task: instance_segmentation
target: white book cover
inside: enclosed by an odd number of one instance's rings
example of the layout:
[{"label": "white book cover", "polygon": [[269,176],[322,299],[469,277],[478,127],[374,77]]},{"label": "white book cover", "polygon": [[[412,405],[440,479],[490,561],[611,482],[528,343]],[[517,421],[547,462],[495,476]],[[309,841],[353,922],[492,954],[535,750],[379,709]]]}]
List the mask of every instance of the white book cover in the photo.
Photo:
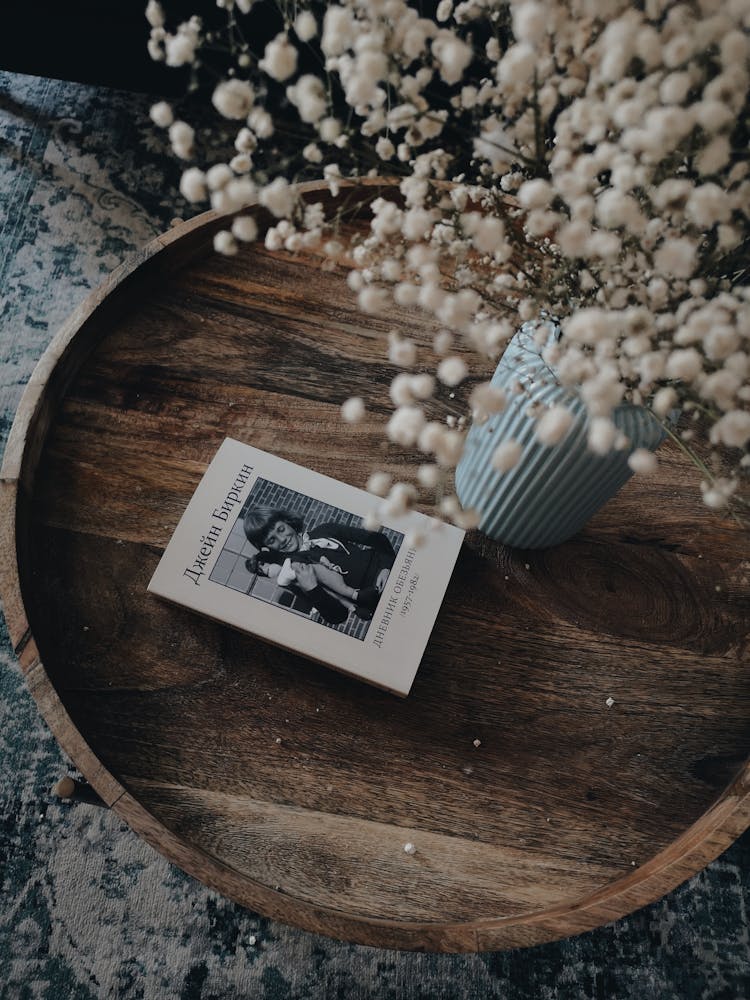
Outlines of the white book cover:
[{"label": "white book cover", "polygon": [[[430,518],[417,512],[389,518],[374,532],[364,526],[379,502],[373,495],[237,441],[226,438],[210,464],[166,548],[147,589],[154,594],[402,696],[409,693],[446,590],[465,532],[448,524],[431,528]],[[419,534],[423,540],[418,546],[409,542]]]}]

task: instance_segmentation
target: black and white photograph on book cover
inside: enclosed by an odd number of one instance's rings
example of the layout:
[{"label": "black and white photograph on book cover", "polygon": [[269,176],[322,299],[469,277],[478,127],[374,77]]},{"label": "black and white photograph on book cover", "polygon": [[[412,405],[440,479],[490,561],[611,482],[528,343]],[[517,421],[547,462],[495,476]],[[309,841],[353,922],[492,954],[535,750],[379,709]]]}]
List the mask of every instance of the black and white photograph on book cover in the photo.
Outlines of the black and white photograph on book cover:
[{"label": "black and white photograph on book cover", "polygon": [[366,529],[362,518],[330,504],[267,479],[258,478],[244,503],[208,579],[214,582],[341,632],[353,638],[364,640],[404,538],[402,533],[384,526],[375,531]]}]

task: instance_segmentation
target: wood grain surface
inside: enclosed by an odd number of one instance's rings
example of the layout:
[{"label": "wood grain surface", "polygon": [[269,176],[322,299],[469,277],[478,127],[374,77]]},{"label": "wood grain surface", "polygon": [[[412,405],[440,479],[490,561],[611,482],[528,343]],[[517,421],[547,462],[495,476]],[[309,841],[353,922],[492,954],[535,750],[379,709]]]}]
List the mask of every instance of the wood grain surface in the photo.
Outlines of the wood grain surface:
[{"label": "wood grain surface", "polygon": [[[384,403],[392,371],[383,360],[386,332],[398,327],[428,344],[433,332],[424,318],[403,309],[370,320],[358,313],[341,269],[326,272],[317,258],[250,248],[230,259],[209,252],[217,221],[210,215],[184,225],[152,244],[73,315],[39,366],[21,405],[2,470],[3,594],[10,633],[30,687],[54,734],[104,799],[147,841],[194,876],[256,910],[309,929],[372,945],[442,950],[480,950],[531,944],[587,930],[659,897],[715,857],[750,821],[749,533],[703,508],[689,463],[667,444],[657,476],[633,480],[575,540],[543,553],[505,549],[478,535],[468,536],[411,695],[404,701],[146,595],[146,584],[207,463],[227,435],[361,487],[376,464],[398,474],[408,456],[383,444]],[[370,403],[365,424],[345,430],[338,417],[341,402],[355,393]]]}]

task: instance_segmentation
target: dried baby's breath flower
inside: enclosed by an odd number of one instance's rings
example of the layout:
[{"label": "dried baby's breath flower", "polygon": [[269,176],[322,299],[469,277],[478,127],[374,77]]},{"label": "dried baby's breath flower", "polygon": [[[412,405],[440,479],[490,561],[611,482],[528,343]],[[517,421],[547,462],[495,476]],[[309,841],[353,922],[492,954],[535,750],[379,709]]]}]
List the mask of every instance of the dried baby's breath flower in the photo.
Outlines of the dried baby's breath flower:
[{"label": "dried baby's breath flower", "polygon": [[246,119],[253,106],[255,95],[253,89],[248,82],[238,79],[228,79],[219,83],[214,90],[212,97],[212,102],[217,111],[225,118],[237,120]]},{"label": "dried baby's breath flower", "polygon": [[174,115],[171,105],[164,101],[160,101],[151,106],[150,113],[151,120],[160,128],[167,128],[174,122]]},{"label": "dried baby's breath flower", "polygon": [[462,510],[453,515],[453,523],[460,528],[464,530],[471,530],[477,528],[481,522],[482,517],[480,511],[472,509]]},{"label": "dried baby's breath flower", "polygon": [[628,460],[628,464],[635,473],[642,475],[651,475],[658,469],[658,459],[652,452],[646,449],[641,448],[633,451]]},{"label": "dried baby's breath flower", "polygon": [[251,156],[247,153],[239,153],[230,160],[229,165],[234,172],[238,174],[248,173],[251,169],[253,164]]},{"label": "dried baby's breath flower", "polygon": [[174,153],[181,159],[190,159],[193,154],[194,144],[194,132],[193,128],[183,121],[179,120],[173,122],[169,128],[169,138]]},{"label": "dried baby's breath flower", "polygon": [[492,466],[497,470],[501,472],[506,472],[515,467],[521,459],[522,451],[521,445],[517,442],[512,440],[508,440],[499,444],[493,453],[492,458]]},{"label": "dried baby's breath flower", "polygon": [[289,218],[296,204],[296,195],[292,187],[285,178],[277,177],[260,191],[259,200],[262,205],[267,208],[278,218]]},{"label": "dried baby's breath flower", "polygon": [[215,191],[222,190],[233,178],[233,172],[229,165],[225,163],[218,163],[211,167],[205,174],[206,183],[210,191]]},{"label": "dried baby's breath flower", "polygon": [[479,423],[484,423],[494,414],[503,411],[507,404],[507,397],[503,388],[487,383],[482,383],[473,389],[469,399],[473,419]]},{"label": "dried baby's breath flower", "polygon": [[433,347],[436,354],[441,355],[447,354],[453,344],[453,336],[450,331],[444,330],[435,335],[433,343]]},{"label": "dried baby's breath flower", "polygon": [[302,154],[305,159],[312,163],[321,163],[323,159],[323,153],[317,144],[313,143],[309,143],[302,149]]},{"label": "dried baby's breath flower", "polygon": [[442,476],[440,468],[432,464],[421,464],[417,470],[417,479],[422,486],[428,489],[433,489],[441,482]]},{"label": "dried baby's breath flower", "polygon": [[410,367],[415,364],[417,356],[417,350],[416,345],[412,340],[393,333],[389,337],[389,359],[391,363],[403,367]]},{"label": "dried baby's breath flower", "polygon": [[555,405],[546,410],[536,423],[535,434],[541,443],[549,446],[558,444],[567,434],[573,423],[573,416],[568,408],[563,405]]},{"label": "dried baby's breath flower", "polygon": [[295,46],[291,44],[286,34],[281,33],[266,45],[263,58],[259,61],[259,68],[268,74],[272,79],[281,82],[290,78],[296,72],[298,55]]},{"label": "dried baby's breath flower", "polygon": [[361,422],[365,415],[365,404],[361,397],[351,397],[342,404],[341,411],[342,417],[345,422],[352,424]]},{"label": "dried baby's breath flower", "polygon": [[180,184],[180,192],[189,202],[199,202],[206,198],[207,192],[206,176],[203,171],[196,167],[192,167],[184,171],[181,177]]},{"label": "dried baby's breath flower", "polygon": [[400,406],[395,412],[388,423],[386,430],[389,438],[393,442],[406,447],[412,446],[416,443],[420,433],[425,424],[425,418],[423,410],[418,406],[412,405]]},{"label": "dried baby's breath flower", "polygon": [[391,488],[382,506],[383,512],[390,516],[399,516],[407,512],[411,507],[416,499],[416,490],[411,483],[397,482]]},{"label": "dried baby's breath flower", "polygon": [[373,472],[369,478],[367,484],[367,490],[377,496],[384,497],[388,492],[392,483],[392,476],[384,472]]},{"label": "dried baby's breath flower", "polygon": [[236,239],[246,242],[253,242],[258,237],[258,228],[255,220],[252,216],[246,215],[235,218],[232,225],[232,233]]},{"label": "dried baby's breath flower", "polygon": [[410,390],[415,399],[426,400],[433,396],[435,388],[435,379],[431,376],[427,374],[420,374],[411,376],[409,383]]},{"label": "dried baby's breath flower", "polygon": [[317,23],[313,14],[309,10],[304,10],[299,13],[294,22],[294,29],[297,36],[302,42],[308,42],[316,36],[318,29]]},{"label": "dried baby's breath flower", "polygon": [[616,439],[618,432],[616,427],[609,417],[595,417],[591,420],[588,431],[587,439],[588,447],[593,453],[600,455],[606,455],[614,448]]},{"label": "dried baby's breath flower", "polygon": [[460,513],[461,508],[458,499],[455,495],[450,495],[441,499],[439,506],[440,513],[445,517],[449,518],[453,518]]},{"label": "dried baby's breath flower", "polygon": [[456,356],[452,356],[444,359],[438,366],[437,371],[437,378],[446,385],[453,387],[457,385],[465,379],[468,373],[468,369],[465,362],[460,358]]},{"label": "dried baby's breath flower", "polygon": [[151,26],[156,28],[163,27],[165,23],[165,18],[163,9],[160,3],[155,0],[149,0],[146,7],[145,15],[148,22]]},{"label": "dried baby's breath flower", "polygon": [[236,241],[231,232],[225,230],[221,230],[214,235],[213,243],[214,249],[220,253],[229,256],[236,254],[238,250]]}]

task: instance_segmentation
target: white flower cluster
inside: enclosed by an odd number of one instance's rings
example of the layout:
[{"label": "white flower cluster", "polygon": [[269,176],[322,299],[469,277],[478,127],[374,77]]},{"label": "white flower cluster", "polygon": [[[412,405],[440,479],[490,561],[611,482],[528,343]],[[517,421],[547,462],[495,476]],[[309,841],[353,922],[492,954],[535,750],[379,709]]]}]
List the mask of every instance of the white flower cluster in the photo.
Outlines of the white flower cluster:
[{"label": "white flower cluster", "polygon": [[[254,159],[285,118],[295,123],[303,169],[324,176],[335,196],[346,176],[399,173],[399,194],[374,199],[369,233],[355,248],[349,283],[365,313],[381,313],[391,303],[429,313],[439,331],[428,347],[396,333],[389,338],[388,357],[398,369],[391,390],[394,411],[385,432],[396,445],[423,453],[416,477],[420,488],[439,491],[441,515],[469,525],[476,514],[461,511],[450,491],[450,471],[460,458],[466,427],[462,417],[436,418],[436,405],[469,388],[468,413],[480,423],[506,406],[505,394],[473,379],[477,355],[487,372],[522,322],[555,316],[564,336],[543,353],[559,380],[579,393],[590,414],[589,448],[597,454],[625,445],[610,418],[622,401],[647,405],[662,420],[676,409],[695,424],[681,432],[686,443],[701,429],[725,465],[705,465],[704,499],[711,508],[727,505],[750,470],[750,157],[750,0],[650,0],[636,7],[627,0],[441,0],[433,19],[405,0],[310,0],[281,6],[285,24],[257,60],[238,39],[239,12],[252,14],[250,0],[223,0],[237,63],[213,90],[212,104],[224,121],[236,124],[235,157],[207,168],[191,164],[182,175],[182,195],[229,214],[260,203],[277,219],[264,238],[269,249],[295,251],[318,242],[337,261],[345,251],[322,207],[303,204],[290,177],[256,177]],[[169,33],[159,2],[148,0],[149,52],[173,67],[195,62],[204,42],[200,19],[193,17]],[[187,160],[195,156],[195,132],[163,101],[151,109],[155,125],[167,129],[176,155]],[[559,405],[537,414],[537,437],[548,446],[564,439],[571,414]],[[258,235],[253,217],[241,213],[214,243],[225,254]],[[371,487],[391,513],[415,502],[417,491],[379,478]],[[492,463],[503,472],[521,459],[515,441],[500,442]],[[654,472],[654,455],[635,450],[629,462],[636,473]],[[344,419],[354,422],[364,417],[364,402],[355,398],[344,406]],[[285,98],[285,107],[264,99],[270,87]],[[308,47],[318,55],[320,71],[309,70]]]}]

